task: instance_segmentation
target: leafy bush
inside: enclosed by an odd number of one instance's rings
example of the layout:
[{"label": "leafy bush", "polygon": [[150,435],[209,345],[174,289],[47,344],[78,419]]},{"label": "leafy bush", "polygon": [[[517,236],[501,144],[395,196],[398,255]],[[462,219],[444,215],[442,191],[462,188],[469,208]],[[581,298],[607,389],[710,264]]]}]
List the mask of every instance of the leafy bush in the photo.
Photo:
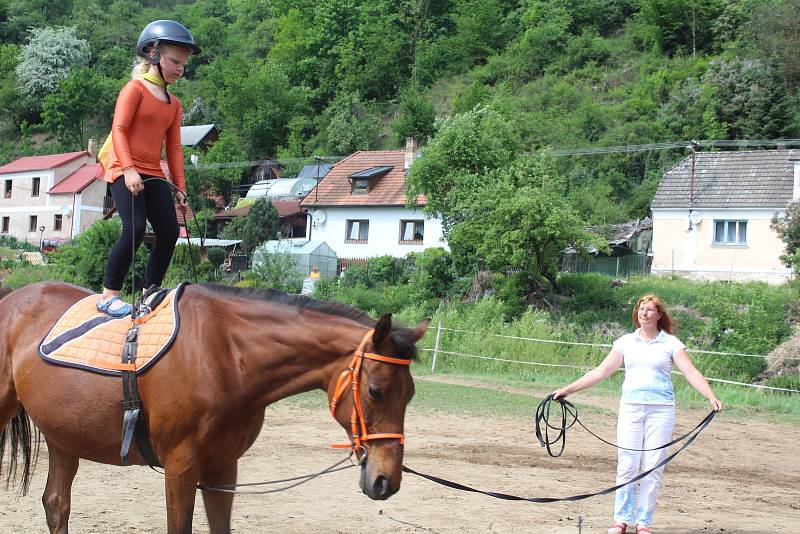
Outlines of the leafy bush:
[{"label": "leafy bush", "polygon": [[[121,229],[121,223],[118,218],[108,220],[99,221],[88,228],[73,241],[62,246],[50,255],[51,263],[60,267],[64,274],[60,278],[86,287],[99,292],[102,287],[106,264],[112,247],[120,235]],[[141,287],[147,256],[146,247],[140,247],[136,254],[134,272],[137,287]],[[130,272],[122,287],[124,291],[130,291]]]},{"label": "leafy bush", "polygon": [[256,252],[253,263],[253,268],[247,277],[257,281],[259,287],[273,288],[290,293],[300,293],[302,286],[302,277],[297,270],[297,261],[291,254],[280,252],[274,253]]},{"label": "leafy bush", "polygon": [[225,249],[218,247],[210,247],[207,251],[208,260],[212,265],[215,268],[219,267],[224,261],[227,255]]},{"label": "leafy bush", "polygon": [[414,269],[410,277],[409,283],[422,298],[442,298],[448,294],[455,279],[452,259],[449,253],[442,248],[430,248],[421,253],[410,255],[414,262]]},{"label": "leafy bush", "polygon": [[0,246],[4,246],[13,249],[28,251],[37,251],[40,249],[33,244],[26,241],[21,241],[16,238],[12,236],[0,236]]}]

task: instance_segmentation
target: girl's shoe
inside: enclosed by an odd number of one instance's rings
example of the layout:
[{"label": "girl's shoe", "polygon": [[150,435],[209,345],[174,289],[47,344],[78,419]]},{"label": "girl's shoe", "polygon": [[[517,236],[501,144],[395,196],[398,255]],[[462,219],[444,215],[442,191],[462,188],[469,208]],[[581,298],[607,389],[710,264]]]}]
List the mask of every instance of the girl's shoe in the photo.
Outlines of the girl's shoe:
[{"label": "girl's shoe", "polygon": [[636,534],[652,534],[651,530],[645,525],[637,525],[636,532]]},{"label": "girl's shoe", "polygon": [[615,523],[615,524],[611,526],[608,530],[608,534],[625,534],[627,531],[627,524],[623,523]]},{"label": "girl's shoe", "polygon": [[[117,296],[113,296],[107,301],[98,300],[98,302],[96,306],[97,310],[110,316],[116,318],[120,318],[130,314],[133,308],[130,304],[124,302]],[[123,303],[112,308],[112,304],[118,301]]]}]

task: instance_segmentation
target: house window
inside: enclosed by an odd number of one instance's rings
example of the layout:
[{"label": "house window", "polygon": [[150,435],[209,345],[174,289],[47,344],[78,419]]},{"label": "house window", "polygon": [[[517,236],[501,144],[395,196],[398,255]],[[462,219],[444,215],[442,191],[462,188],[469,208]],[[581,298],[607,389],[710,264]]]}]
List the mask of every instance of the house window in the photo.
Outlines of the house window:
[{"label": "house window", "polygon": [[64,217],[60,214],[56,214],[55,216],[54,214],[53,229],[55,231],[61,231],[62,227],[62,217]]},{"label": "house window", "polygon": [[10,222],[10,217],[6,216],[5,216],[3,217],[2,218],[2,233],[5,233],[4,234],[9,232]]},{"label": "house window", "polygon": [[12,186],[12,180],[8,179],[10,180],[5,180],[4,187],[4,198],[11,198]]},{"label": "house window", "polygon": [[399,242],[402,244],[420,244],[423,242],[424,234],[424,220],[402,220],[400,223],[400,235]]},{"label": "house window", "polygon": [[353,179],[353,193],[369,193],[369,179]]},{"label": "house window", "polygon": [[29,219],[29,232],[33,232],[37,231],[38,222],[38,218],[36,215],[32,215]]},{"label": "house window", "polygon": [[747,221],[735,220],[715,220],[714,231],[713,244],[718,245],[737,245],[741,246],[747,244]]},{"label": "house window", "polygon": [[35,176],[32,180],[31,197],[35,197],[39,196],[40,186],[40,178]]},{"label": "house window", "polygon": [[367,243],[369,231],[369,220],[347,220],[345,242],[348,243]]}]

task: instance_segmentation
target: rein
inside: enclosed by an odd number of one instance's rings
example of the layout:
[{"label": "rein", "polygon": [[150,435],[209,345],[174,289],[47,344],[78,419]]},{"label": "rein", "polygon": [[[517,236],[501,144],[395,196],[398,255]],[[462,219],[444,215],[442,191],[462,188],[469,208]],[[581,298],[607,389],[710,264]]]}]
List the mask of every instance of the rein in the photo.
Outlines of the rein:
[{"label": "rein", "polygon": [[400,443],[404,445],[404,433],[382,433],[368,434],[359,392],[361,368],[364,358],[396,365],[410,365],[412,360],[384,356],[364,351],[374,332],[373,328],[364,335],[355,353],[349,367],[340,374],[330,405],[331,415],[335,417],[337,404],[344,394],[349,385],[353,396],[353,409],[351,415],[351,425],[352,441],[348,444],[333,444],[332,448],[350,448],[355,454],[360,449],[363,454],[360,458],[361,462],[366,455],[366,448],[361,444],[367,441],[379,439],[398,439]]},{"label": "rein", "polygon": [[[610,445],[622,449],[639,451],[663,449],[685,439],[685,443],[677,450],[652,468],[621,484],[595,492],[574,495],[566,497],[547,497],[529,498],[497,492],[485,491],[445,479],[418,472],[404,465],[402,471],[416,475],[438,484],[458,490],[482,494],[491,497],[504,500],[523,501],[534,503],[548,503],[564,501],[577,501],[600,495],[604,495],[642,479],[654,471],[670,462],[681,452],[689,446],[710,423],[717,413],[714,409],[693,429],[682,436],[668,443],[653,449],[628,449],[620,447],[601,438],[587,429],[578,419],[575,406],[563,399],[559,402],[562,407],[562,426],[549,425],[550,404],[553,400],[552,395],[548,395],[537,407],[536,418],[536,435],[542,446],[547,448],[549,454],[554,457],[559,456],[564,450],[566,439],[566,430],[577,422],[593,436]],[[549,446],[561,440],[561,447],[558,454],[553,454]],[[559,431],[558,435],[551,442],[547,433],[547,428],[551,428]],[[545,423],[544,432],[540,429],[542,421]],[[573,418],[568,424],[567,414]]]}]

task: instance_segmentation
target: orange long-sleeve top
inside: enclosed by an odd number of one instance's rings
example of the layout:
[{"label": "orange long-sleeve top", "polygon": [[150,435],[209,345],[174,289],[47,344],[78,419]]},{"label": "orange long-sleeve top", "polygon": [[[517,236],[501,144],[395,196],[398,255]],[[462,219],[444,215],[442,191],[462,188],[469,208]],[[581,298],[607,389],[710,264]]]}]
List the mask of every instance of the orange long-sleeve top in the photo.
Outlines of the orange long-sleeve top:
[{"label": "orange long-sleeve top", "polygon": [[166,177],[160,165],[162,149],[165,143],[166,160],[172,182],[184,192],[185,186],[183,154],[180,139],[182,107],[177,97],[170,94],[170,102],[161,101],[150,92],[140,80],[130,80],[120,92],[116,102],[112,126],[113,157],[106,180],[112,182],[123,174],[123,170],[133,167],[142,175]]}]

